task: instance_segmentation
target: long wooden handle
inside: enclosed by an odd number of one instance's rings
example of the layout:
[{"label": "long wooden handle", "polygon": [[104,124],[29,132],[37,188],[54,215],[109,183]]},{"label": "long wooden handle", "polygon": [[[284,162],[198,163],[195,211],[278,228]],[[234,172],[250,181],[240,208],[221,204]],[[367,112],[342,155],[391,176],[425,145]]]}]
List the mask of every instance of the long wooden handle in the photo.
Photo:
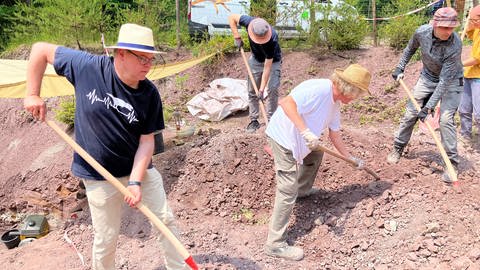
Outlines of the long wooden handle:
[{"label": "long wooden handle", "polygon": [[[334,151],[322,146],[318,146],[318,151],[321,151],[329,154],[345,161],[349,163],[354,166],[357,166],[357,163],[354,161],[348,158],[347,158],[340,154]],[[372,170],[366,167],[363,167],[364,170],[373,176],[376,180],[380,180],[380,177]]]},{"label": "long wooden handle", "polygon": [[465,25],[464,26],[463,30],[461,34],[461,41],[463,41],[466,34],[466,32],[469,22],[470,18],[470,14],[472,9],[471,8],[467,16]]},{"label": "long wooden handle", "polygon": [[[244,51],[242,46],[240,51],[244,62],[248,72],[249,77],[251,81],[253,87],[257,96],[258,96],[259,92],[259,91],[252,73],[247,59]],[[268,124],[268,119],[264,105],[262,100],[259,97],[259,101],[260,109],[262,112],[265,123],[266,124]]]},{"label": "long wooden handle", "polygon": [[[133,196],[129,190],[117,179],[110,173],[89,154],[69,136],[53,121],[46,121],[49,126],[66,142],[90,165],[111,184],[121,192],[125,196]],[[177,251],[191,268],[197,270],[198,267],[191,256],[185,248],[175,236],[150,209],[140,202],[135,205],[160,231],[174,246]]]},{"label": "long wooden handle", "polygon": [[[458,180],[457,176],[451,163],[446,152],[434,130],[428,122],[429,121],[424,121],[424,122],[432,136],[435,142],[446,165],[448,174],[452,180],[454,185],[456,185]],[[406,92],[417,111],[420,111],[421,109],[419,105],[415,99],[413,95],[404,82],[403,79],[398,80]]]}]

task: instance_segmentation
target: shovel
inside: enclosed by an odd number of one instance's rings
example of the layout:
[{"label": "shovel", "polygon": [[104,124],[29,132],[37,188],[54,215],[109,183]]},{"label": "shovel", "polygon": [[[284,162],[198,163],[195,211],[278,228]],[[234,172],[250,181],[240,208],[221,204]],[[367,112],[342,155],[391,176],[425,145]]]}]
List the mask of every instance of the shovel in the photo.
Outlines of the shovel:
[{"label": "shovel", "polygon": [[[430,132],[439,150],[444,162],[445,162],[447,168],[447,172],[449,176],[452,181],[454,186],[458,186],[459,185],[458,181],[457,176],[445,150],[442,145],[441,142],[429,122],[425,121],[425,124]],[[406,92],[417,111],[420,111],[421,109],[419,105],[415,99],[413,95],[404,82],[403,79],[399,79],[399,82],[402,86]]]},{"label": "shovel", "polygon": [[[90,165],[111,184],[121,192],[124,196],[132,196],[129,190],[121,184],[121,182],[112,175],[89,154],[69,136],[55,123],[52,121],[46,121],[49,126],[66,142]],[[192,257],[181,243],[175,236],[150,209],[140,202],[135,205],[160,231],[174,246],[176,250],[182,257],[187,265],[189,265],[193,270],[197,270],[199,269]]]},{"label": "shovel", "polygon": [[[256,95],[258,96],[259,92],[259,91],[252,73],[245,54],[243,47],[240,48],[242,49],[240,49],[243,60],[247,69],[248,73],[250,79]],[[264,105],[262,100],[260,98],[259,101],[260,109],[262,112],[263,117],[266,125],[267,123],[268,125],[268,119]]]}]

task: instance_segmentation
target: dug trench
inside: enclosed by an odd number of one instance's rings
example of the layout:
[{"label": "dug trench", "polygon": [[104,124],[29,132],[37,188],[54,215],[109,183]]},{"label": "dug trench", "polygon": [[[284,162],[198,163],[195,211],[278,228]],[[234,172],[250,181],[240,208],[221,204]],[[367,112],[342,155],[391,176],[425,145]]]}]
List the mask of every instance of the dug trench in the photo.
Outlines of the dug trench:
[{"label": "dug trench", "polygon": [[[314,185],[322,192],[297,201],[290,221],[288,242],[304,248],[305,260],[294,262],[268,257],[263,252],[275,190],[275,176],[273,160],[262,148],[266,143],[263,124],[258,132],[249,135],[244,130],[249,120],[246,112],[239,113],[217,123],[202,122],[182,112],[184,119],[196,127],[195,135],[182,139],[183,145],[165,135],[165,151],[154,156],[153,163],[162,173],[169,202],[176,215],[182,242],[202,269],[480,269],[480,189],[477,170],[479,155],[478,144],[466,145],[459,142],[461,191],[456,191],[441,182],[441,157],[430,135],[417,128],[404,156],[398,164],[390,165],[385,161],[407,96],[400,87],[393,85],[390,73],[399,58],[398,54],[385,47],[370,47],[346,52],[341,57],[331,54],[318,54],[307,52],[285,52],[282,70],[282,96],[302,80],[318,77],[328,77],[335,68],[342,68],[352,62],[359,62],[372,72],[371,96],[342,109],[342,134],[349,149],[366,161],[366,165],[381,177],[379,181],[363,170],[356,170],[344,161],[326,154]],[[30,213],[47,215],[51,230],[49,234],[27,245],[12,249],[0,246],[0,258],[3,269],[88,269],[91,261],[92,228],[88,207],[77,199],[78,181],[70,172],[72,150],[46,124],[33,121],[23,110],[21,100],[4,100],[0,101],[0,228],[2,232],[15,227]],[[162,251],[156,240],[160,235],[139,211],[124,206],[124,217],[117,247],[116,269],[164,269]],[[180,104],[184,98],[202,91],[211,80],[222,77],[247,78],[240,54],[226,56],[208,65],[200,65],[179,75],[189,77],[183,89],[177,89],[174,77],[157,82],[165,104]],[[405,81],[412,88],[420,70],[421,63],[413,63],[407,69]],[[59,101],[51,98],[48,102],[50,109]],[[333,149],[325,136],[322,140],[327,148]],[[65,235],[73,242],[68,244]]]}]

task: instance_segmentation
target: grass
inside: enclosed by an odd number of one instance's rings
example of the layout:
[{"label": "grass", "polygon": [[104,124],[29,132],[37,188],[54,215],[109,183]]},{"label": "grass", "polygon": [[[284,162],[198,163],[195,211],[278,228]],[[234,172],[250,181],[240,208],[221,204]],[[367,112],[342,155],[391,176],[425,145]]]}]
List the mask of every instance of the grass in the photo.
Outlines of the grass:
[{"label": "grass", "polygon": [[371,96],[367,96],[354,103],[343,107],[342,110],[344,112],[348,111],[353,110],[360,113],[359,120],[358,120],[360,125],[363,125],[388,121],[398,124],[401,118],[405,112],[407,100],[403,99],[396,103],[392,104],[388,104],[381,100],[376,97]]}]

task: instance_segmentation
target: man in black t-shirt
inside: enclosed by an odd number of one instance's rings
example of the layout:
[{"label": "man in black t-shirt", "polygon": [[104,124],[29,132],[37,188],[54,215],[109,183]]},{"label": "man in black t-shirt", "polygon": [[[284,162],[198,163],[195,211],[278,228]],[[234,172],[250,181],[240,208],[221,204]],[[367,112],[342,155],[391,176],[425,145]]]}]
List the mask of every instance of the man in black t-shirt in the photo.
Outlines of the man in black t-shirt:
[{"label": "man in black t-shirt", "polygon": [[266,110],[268,120],[273,115],[278,105],[278,89],[280,85],[281,71],[281,51],[277,33],[264,19],[252,17],[247,15],[231,14],[229,17],[229,23],[235,40],[235,44],[239,49],[244,45],[238,30],[237,25],[244,26],[247,30],[252,55],[249,60],[249,65],[259,91],[258,97],[249,78],[247,77],[248,84],[249,106],[249,114],[251,121],[247,127],[247,132],[253,132],[261,126],[258,121],[259,113],[259,100],[264,98],[265,91],[267,88],[267,95],[268,102]]},{"label": "man in black t-shirt", "polygon": [[[94,55],[60,46],[42,42],[35,43],[32,47],[27,72],[27,95],[24,101],[24,107],[37,119],[44,121],[46,114],[46,106],[40,95],[43,74],[48,63],[53,64],[56,72],[75,86],[75,139],[78,144],[127,188],[133,196],[125,196],[105,179],[79,155],[75,152],[72,167],[73,174],[82,179],[85,186],[94,230],[94,241],[92,251],[92,269],[115,269],[115,252],[121,221],[122,199],[133,208],[141,200],[174,234],[178,234],[174,222],[174,216],[167,203],[162,177],[152,165],[151,159],[154,149],[154,132],[164,128],[164,123],[160,96],[156,87],[145,76],[151,69],[155,54],[160,52],[155,50],[152,29],[134,24],[123,24],[120,30],[117,46],[107,47],[114,49],[114,57]],[[172,243],[163,236],[160,240],[164,250],[167,269],[187,269],[187,265]]]}]

